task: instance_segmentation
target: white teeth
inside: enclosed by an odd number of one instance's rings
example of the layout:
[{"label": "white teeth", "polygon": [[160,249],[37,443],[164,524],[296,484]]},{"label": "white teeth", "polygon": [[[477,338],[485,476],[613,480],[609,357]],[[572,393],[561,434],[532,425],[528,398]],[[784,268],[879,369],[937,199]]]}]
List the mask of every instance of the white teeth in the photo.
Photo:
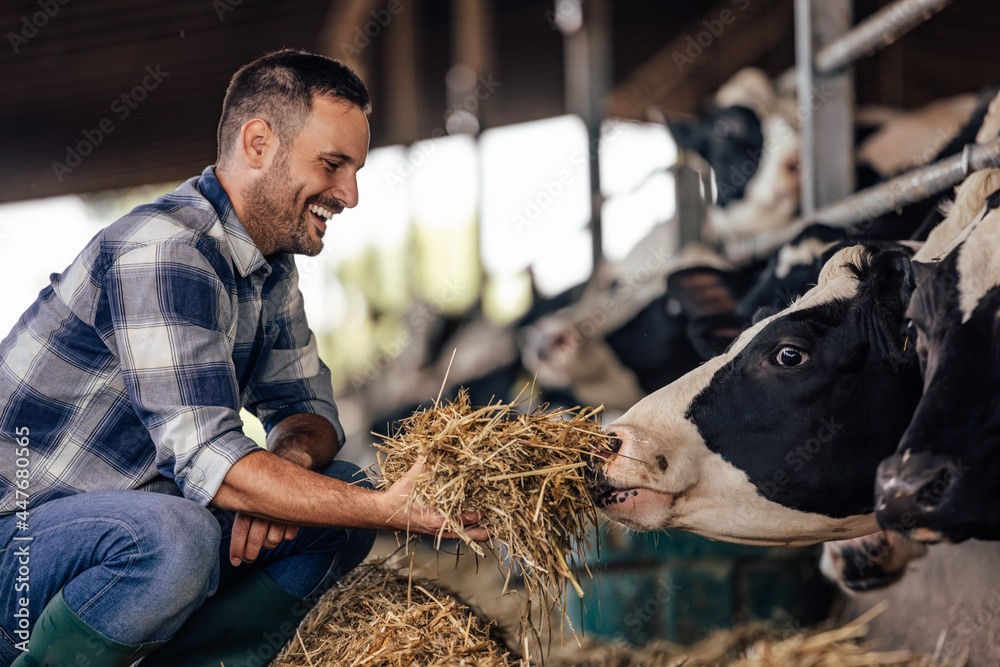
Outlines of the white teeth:
[{"label": "white teeth", "polygon": [[327,209],[321,206],[314,204],[308,206],[310,211],[323,218],[327,220],[331,219],[333,217],[334,213]]}]

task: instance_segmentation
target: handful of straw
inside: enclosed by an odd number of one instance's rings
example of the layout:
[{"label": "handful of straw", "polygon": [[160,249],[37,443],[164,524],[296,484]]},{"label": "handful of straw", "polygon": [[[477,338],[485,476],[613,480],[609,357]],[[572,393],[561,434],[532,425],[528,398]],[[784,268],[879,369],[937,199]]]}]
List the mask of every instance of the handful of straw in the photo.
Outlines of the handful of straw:
[{"label": "handful of straw", "polygon": [[417,461],[424,460],[424,471],[413,490],[420,502],[448,518],[441,530],[457,533],[477,554],[484,555],[482,546],[468,537],[459,517],[464,510],[479,511],[481,524],[506,546],[511,562],[499,561],[506,578],[505,593],[515,568],[523,573],[526,597],[519,635],[523,636],[530,623],[531,598],[542,600],[544,612],[550,613],[558,602],[565,611],[565,585],[568,580],[582,598],[583,594],[570,565],[571,555],[585,563],[588,527],[596,522],[597,510],[591,497],[588,471],[595,449],[607,442],[595,418],[602,408],[580,408],[546,411],[544,405],[528,414],[517,411],[514,404],[498,403],[476,408],[470,406],[468,395],[463,389],[453,403],[441,402],[404,420],[394,434],[377,444],[385,489],[401,478]]}]

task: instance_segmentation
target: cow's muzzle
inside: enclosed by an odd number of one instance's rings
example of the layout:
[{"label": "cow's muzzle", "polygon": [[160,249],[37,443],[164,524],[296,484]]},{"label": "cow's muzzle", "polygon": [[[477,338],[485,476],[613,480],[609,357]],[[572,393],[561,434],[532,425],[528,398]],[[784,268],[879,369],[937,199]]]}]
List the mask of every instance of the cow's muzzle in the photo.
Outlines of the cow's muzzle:
[{"label": "cow's muzzle", "polygon": [[893,455],[886,459],[879,466],[876,479],[875,498],[877,520],[883,529],[897,531],[921,542],[936,542],[942,539],[941,522],[937,514],[958,477],[955,464],[950,458],[926,453]]}]

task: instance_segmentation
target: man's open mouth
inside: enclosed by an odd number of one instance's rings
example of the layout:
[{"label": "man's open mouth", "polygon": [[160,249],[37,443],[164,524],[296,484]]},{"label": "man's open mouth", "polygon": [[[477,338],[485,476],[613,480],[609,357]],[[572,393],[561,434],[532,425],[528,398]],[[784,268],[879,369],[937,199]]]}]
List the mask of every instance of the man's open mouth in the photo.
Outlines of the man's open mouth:
[{"label": "man's open mouth", "polygon": [[334,212],[318,204],[311,204],[307,207],[314,219],[317,225],[318,230],[321,236],[326,232],[328,221],[333,217]]}]

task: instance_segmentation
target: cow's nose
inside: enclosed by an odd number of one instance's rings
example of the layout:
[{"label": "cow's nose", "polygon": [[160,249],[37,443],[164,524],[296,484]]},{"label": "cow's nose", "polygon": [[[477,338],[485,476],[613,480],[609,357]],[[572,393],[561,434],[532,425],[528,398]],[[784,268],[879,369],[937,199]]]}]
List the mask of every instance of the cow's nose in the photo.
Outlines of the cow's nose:
[{"label": "cow's nose", "polygon": [[881,463],[877,473],[875,494],[877,519],[882,528],[904,532],[926,529],[936,533],[938,529],[937,510],[955,480],[951,459],[926,453],[893,455]]},{"label": "cow's nose", "polygon": [[609,459],[620,451],[623,443],[623,434],[613,428],[605,432],[605,436],[595,449],[594,453],[598,458]]}]

